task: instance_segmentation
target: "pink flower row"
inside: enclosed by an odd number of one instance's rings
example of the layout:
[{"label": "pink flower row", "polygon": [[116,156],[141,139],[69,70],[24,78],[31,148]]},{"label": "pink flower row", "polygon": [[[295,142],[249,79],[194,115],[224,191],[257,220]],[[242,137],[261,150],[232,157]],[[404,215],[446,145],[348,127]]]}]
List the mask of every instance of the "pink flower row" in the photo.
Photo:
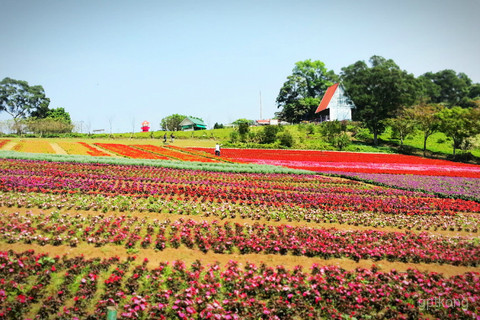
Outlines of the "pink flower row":
[{"label": "pink flower row", "polygon": [[129,219],[125,216],[91,217],[89,222],[79,215],[65,219],[51,215],[32,223],[32,219],[18,216],[8,220],[0,219],[1,238],[8,242],[19,242],[76,246],[80,241],[99,246],[110,244],[123,245],[128,248],[138,247],[162,249],[169,247],[177,248],[182,245],[205,252],[226,253],[238,252],[242,254],[255,253],[280,254],[289,254],[313,257],[320,257],[325,259],[346,257],[355,260],[366,259],[398,261],[406,262],[445,263],[456,265],[477,266],[480,260],[480,247],[469,238],[432,236],[425,233],[408,233],[377,231],[343,231],[331,228],[327,229],[284,225],[272,226],[256,223],[252,225],[226,222],[224,223],[188,220],[181,219],[173,222],[167,220],[163,222]]},{"label": "pink flower row", "polygon": [[110,195],[131,195],[139,197],[159,196],[163,197],[172,196],[186,201],[203,202],[208,201],[277,206],[297,206],[317,209],[361,212],[365,211],[416,215],[431,214],[453,215],[457,212],[480,212],[480,202],[455,199],[440,199],[428,194],[367,186],[353,181],[341,181],[330,178],[321,178],[313,176],[296,176],[269,174],[244,174],[201,172],[188,170],[127,166],[111,166],[88,164],[45,163],[41,162],[16,160],[2,160],[0,164],[0,190],[6,191],[54,193],[80,193]]},{"label": "pink flower row", "polygon": [[[346,271],[336,266],[322,267],[315,265],[307,272],[298,267],[290,271],[281,266],[274,268],[249,263],[242,267],[237,262],[231,261],[223,268],[217,264],[205,266],[198,261],[187,267],[181,262],[163,262],[155,269],[147,269],[147,261],[137,265],[134,258],[121,262],[118,258],[86,260],[82,257],[50,257],[42,254],[38,256],[32,251],[22,253],[0,252],[0,318],[21,319],[30,311],[33,304],[41,304],[35,317],[62,319],[106,319],[107,306],[117,306],[122,319],[194,319],[297,319],[316,318],[343,319],[347,316],[356,318],[381,316],[390,319],[440,318],[445,319],[477,319],[480,312],[480,273],[472,272],[448,278],[436,273],[425,273],[410,269],[406,272],[381,272],[376,267]],[[33,276],[39,280],[36,286],[27,285]],[[99,282],[99,273],[105,273],[102,287]],[[95,312],[87,312],[88,306],[95,306]],[[57,279],[57,284],[52,284],[53,279]],[[30,288],[21,292],[21,288]]]}]

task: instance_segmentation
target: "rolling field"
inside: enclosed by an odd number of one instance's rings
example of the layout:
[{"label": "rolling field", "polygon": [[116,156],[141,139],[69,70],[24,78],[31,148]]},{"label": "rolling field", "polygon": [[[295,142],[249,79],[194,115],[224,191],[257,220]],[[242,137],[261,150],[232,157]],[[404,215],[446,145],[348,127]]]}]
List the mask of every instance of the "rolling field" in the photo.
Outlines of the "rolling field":
[{"label": "rolling field", "polygon": [[315,151],[223,149],[221,158],[213,155],[213,146],[202,148],[174,143],[165,145],[160,141],[129,141],[0,139],[0,319],[106,319],[107,307],[114,307],[121,319],[480,319],[480,166],[390,154],[363,154]]}]

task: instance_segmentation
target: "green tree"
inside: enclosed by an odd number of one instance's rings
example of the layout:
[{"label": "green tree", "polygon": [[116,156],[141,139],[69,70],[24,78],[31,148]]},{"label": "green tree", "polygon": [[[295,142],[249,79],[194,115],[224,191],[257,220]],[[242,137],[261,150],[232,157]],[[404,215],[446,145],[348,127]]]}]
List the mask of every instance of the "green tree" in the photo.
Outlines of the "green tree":
[{"label": "green tree", "polygon": [[280,130],[279,126],[273,125],[267,125],[262,128],[262,131],[260,139],[260,143],[265,144],[271,144],[275,142],[277,138],[277,134]]},{"label": "green tree", "polygon": [[427,141],[429,137],[439,129],[440,123],[440,119],[437,114],[444,108],[442,105],[422,102],[412,107],[410,113],[413,118],[415,123],[415,127],[419,130],[423,132],[423,155],[426,156]]},{"label": "green tree", "polygon": [[238,119],[231,123],[234,124],[232,125],[238,126],[243,123],[247,123],[245,124],[251,125],[255,123],[255,121],[243,118],[239,119]]},{"label": "green tree", "polygon": [[223,129],[224,127],[224,125],[223,124],[215,123],[213,129]]},{"label": "green tree", "polygon": [[466,139],[480,133],[480,114],[479,109],[466,108],[462,108],[458,106],[455,106],[451,108],[446,108],[439,112],[438,116],[440,120],[440,131],[442,132],[453,140],[453,156],[456,156],[456,149],[461,148],[464,143],[465,143]]},{"label": "green tree", "polygon": [[327,88],[338,81],[338,76],[332,71],[327,69],[322,61],[312,61],[310,60],[300,61],[296,63],[291,75],[287,77],[287,81],[283,85],[276,100],[277,106],[281,111],[277,112],[276,116],[281,120],[293,123],[297,123],[303,120],[312,120],[315,115],[315,111],[319,103]]},{"label": "green tree", "polygon": [[238,131],[241,137],[241,140],[245,140],[246,133],[247,135],[249,131],[249,124],[246,122],[241,122],[238,126]]},{"label": "green tree", "polygon": [[52,119],[58,121],[62,121],[68,124],[71,124],[71,119],[70,115],[64,108],[60,107],[58,108],[49,109],[47,113],[45,118],[50,119]]},{"label": "green tree", "polygon": [[470,99],[479,100],[480,98],[480,83],[475,83],[470,87],[468,96]]},{"label": "green tree", "polygon": [[74,126],[63,119],[46,118],[40,119],[30,118],[25,120],[21,120],[24,124],[27,131],[32,132],[41,136],[45,134],[50,134],[57,135],[63,133],[71,133]]},{"label": "green tree", "polygon": [[347,67],[342,68],[342,73],[341,75],[346,92],[353,101],[357,108],[354,114],[354,118],[363,122],[368,129],[374,134],[374,145],[378,144],[377,136],[385,130],[385,119],[393,117],[396,111],[402,106],[410,106],[415,102],[419,93],[418,82],[413,75],[401,70],[397,64],[391,59],[388,60],[379,56],[372,56],[370,59],[371,68],[363,61],[359,61]]},{"label": "green tree", "polygon": [[472,84],[472,80],[464,73],[457,73],[453,70],[447,69],[434,73],[430,71],[419,77],[421,80],[426,90],[426,94],[432,103],[444,103],[450,106],[457,106],[468,103],[470,88]]},{"label": "green tree", "polygon": [[328,121],[321,123],[320,128],[320,133],[326,138],[324,139],[338,149],[342,150],[350,144],[351,142],[350,138],[346,132],[347,128],[347,124],[346,121],[340,121],[337,120],[333,121]]},{"label": "green tree", "polygon": [[399,138],[400,142],[400,147],[403,147],[404,139],[409,135],[415,131],[415,118],[412,109],[408,108],[402,107],[397,113],[396,117],[387,119],[386,123],[392,128],[393,135]]},{"label": "green tree", "polygon": [[288,148],[292,147],[295,143],[295,140],[293,136],[289,131],[285,130],[284,132],[278,134],[277,137],[280,142],[280,146],[283,146]]},{"label": "green tree", "polygon": [[245,142],[247,138],[247,136],[249,132],[249,128],[252,123],[254,123],[254,121],[243,118],[242,119],[238,119],[231,123],[237,126],[238,128],[239,139],[243,142]]},{"label": "green tree", "polygon": [[168,131],[180,131],[181,129],[180,123],[187,117],[184,115],[177,114],[173,114],[171,115],[166,117],[162,119],[160,124],[163,130]]},{"label": "green tree", "polygon": [[16,123],[19,120],[24,119],[30,116],[32,112],[39,110],[48,110],[48,106],[51,101],[45,95],[43,87],[39,85],[33,86],[29,86],[27,81],[11,79],[7,77],[0,82],[0,111],[4,111],[10,115]]}]

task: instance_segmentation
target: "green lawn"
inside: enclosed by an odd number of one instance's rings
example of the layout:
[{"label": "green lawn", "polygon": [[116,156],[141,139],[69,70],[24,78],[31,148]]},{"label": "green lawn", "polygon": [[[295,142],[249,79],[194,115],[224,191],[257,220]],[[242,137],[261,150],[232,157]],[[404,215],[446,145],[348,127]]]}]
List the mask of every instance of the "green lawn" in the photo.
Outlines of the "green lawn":
[{"label": "green lawn", "polygon": [[[447,137],[442,132],[437,132],[428,137],[427,142],[427,150],[436,153],[440,153],[448,155],[453,155],[453,143],[451,139]],[[423,150],[423,132],[418,132],[415,134],[407,137],[404,142],[405,145],[408,146]],[[388,130],[379,137],[386,141],[390,141],[400,143],[398,139],[391,139],[391,132],[392,131]],[[468,151],[477,157],[480,157],[480,148],[476,148]],[[457,148],[457,153],[461,152]]]}]

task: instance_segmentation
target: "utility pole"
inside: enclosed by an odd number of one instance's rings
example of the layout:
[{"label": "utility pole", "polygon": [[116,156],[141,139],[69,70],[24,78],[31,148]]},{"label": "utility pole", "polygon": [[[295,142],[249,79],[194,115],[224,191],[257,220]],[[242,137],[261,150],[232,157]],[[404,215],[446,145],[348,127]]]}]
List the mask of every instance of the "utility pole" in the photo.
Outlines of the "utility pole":
[{"label": "utility pole", "polygon": [[263,119],[262,112],[262,101],[261,90],[260,92],[260,96],[259,94],[260,102],[260,119],[258,120],[262,120]]}]

